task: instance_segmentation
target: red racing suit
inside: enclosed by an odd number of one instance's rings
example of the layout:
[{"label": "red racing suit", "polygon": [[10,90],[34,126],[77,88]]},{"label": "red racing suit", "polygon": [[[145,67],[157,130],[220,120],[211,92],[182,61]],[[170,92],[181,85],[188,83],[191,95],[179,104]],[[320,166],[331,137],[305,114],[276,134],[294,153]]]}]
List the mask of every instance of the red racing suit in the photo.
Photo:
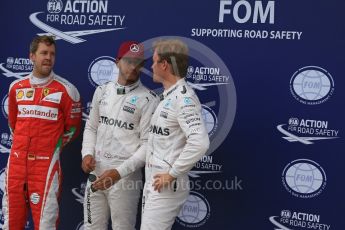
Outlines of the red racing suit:
[{"label": "red racing suit", "polygon": [[35,230],[57,229],[59,215],[58,202],[61,189],[60,187],[62,179],[59,157],[63,146],[76,137],[80,131],[81,117],[81,106],[79,93],[73,85],[64,79],[52,73],[43,84],[33,84],[33,75],[15,81],[10,85],[9,94],[9,124],[10,128],[13,133],[13,143],[8,160],[6,175],[5,193],[3,199],[4,229],[16,230],[24,228],[27,218],[28,210],[30,207],[34,223]]}]

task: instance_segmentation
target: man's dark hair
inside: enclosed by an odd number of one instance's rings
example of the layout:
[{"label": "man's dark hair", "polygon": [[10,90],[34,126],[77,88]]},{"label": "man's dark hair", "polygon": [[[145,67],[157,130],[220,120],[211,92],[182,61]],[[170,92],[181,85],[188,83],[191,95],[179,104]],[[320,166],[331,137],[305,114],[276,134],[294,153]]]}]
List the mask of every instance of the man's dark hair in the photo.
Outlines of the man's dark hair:
[{"label": "man's dark hair", "polygon": [[56,48],[56,44],[53,36],[50,36],[44,35],[42,36],[38,36],[33,39],[30,45],[30,53],[35,53],[37,51],[39,43],[44,43],[49,46],[52,45],[54,45]]}]

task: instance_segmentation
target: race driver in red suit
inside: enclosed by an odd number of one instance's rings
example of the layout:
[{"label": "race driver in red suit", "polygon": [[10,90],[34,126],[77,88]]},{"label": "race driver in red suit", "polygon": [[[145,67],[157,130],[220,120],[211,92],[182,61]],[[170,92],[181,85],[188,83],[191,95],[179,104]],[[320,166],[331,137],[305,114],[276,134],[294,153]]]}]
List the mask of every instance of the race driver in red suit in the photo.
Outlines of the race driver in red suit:
[{"label": "race driver in red suit", "polygon": [[30,58],[33,63],[33,72],[28,76],[14,81],[9,87],[9,125],[13,135],[13,143],[8,160],[6,175],[5,193],[3,199],[4,229],[15,230],[23,230],[27,220],[28,209],[31,209],[35,230],[49,230],[57,228],[59,216],[58,202],[61,190],[60,186],[62,177],[59,159],[62,147],[78,135],[81,121],[81,106],[79,93],[72,84],[57,75],[52,71],[55,61],[55,42],[53,38],[48,36],[38,36],[32,42],[30,48]]}]

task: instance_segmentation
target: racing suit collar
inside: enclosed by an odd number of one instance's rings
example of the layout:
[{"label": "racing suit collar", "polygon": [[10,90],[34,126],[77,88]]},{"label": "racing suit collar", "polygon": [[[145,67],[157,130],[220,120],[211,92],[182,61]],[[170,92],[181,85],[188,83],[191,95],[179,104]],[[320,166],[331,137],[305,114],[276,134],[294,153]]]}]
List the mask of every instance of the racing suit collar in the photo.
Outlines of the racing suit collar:
[{"label": "racing suit collar", "polygon": [[178,86],[186,84],[186,82],[183,77],[182,79],[180,79],[173,85],[168,89],[166,90],[164,90],[163,94],[160,95],[160,100],[162,100],[168,96],[175,91],[178,87]]},{"label": "racing suit collar", "polygon": [[130,85],[124,86],[120,84],[117,81],[115,85],[117,92],[117,94],[126,94],[137,88],[141,83],[139,79],[138,81]]},{"label": "racing suit collar", "polygon": [[38,87],[44,87],[51,83],[51,82],[54,78],[54,74],[55,75],[53,71],[52,71],[48,77],[42,78],[38,78],[34,76],[32,72],[30,73],[29,78],[31,86],[35,88]]}]

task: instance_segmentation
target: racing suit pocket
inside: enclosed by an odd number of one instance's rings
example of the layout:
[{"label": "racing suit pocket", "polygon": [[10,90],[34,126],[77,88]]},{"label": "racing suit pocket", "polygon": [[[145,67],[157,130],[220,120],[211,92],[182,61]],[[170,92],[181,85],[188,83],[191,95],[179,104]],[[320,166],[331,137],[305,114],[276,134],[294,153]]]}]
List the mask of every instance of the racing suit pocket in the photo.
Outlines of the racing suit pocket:
[{"label": "racing suit pocket", "polygon": [[32,137],[31,143],[32,147],[33,147],[39,151],[44,152],[48,152],[53,153],[56,147],[57,141],[56,139],[55,142],[52,138],[48,137],[34,137],[33,139]]},{"label": "racing suit pocket", "polygon": [[11,150],[20,150],[24,151],[28,150],[29,145],[30,141],[30,138],[28,136],[20,135],[16,134],[18,135],[14,135],[13,142],[11,143],[13,143],[11,148],[13,149]]}]

